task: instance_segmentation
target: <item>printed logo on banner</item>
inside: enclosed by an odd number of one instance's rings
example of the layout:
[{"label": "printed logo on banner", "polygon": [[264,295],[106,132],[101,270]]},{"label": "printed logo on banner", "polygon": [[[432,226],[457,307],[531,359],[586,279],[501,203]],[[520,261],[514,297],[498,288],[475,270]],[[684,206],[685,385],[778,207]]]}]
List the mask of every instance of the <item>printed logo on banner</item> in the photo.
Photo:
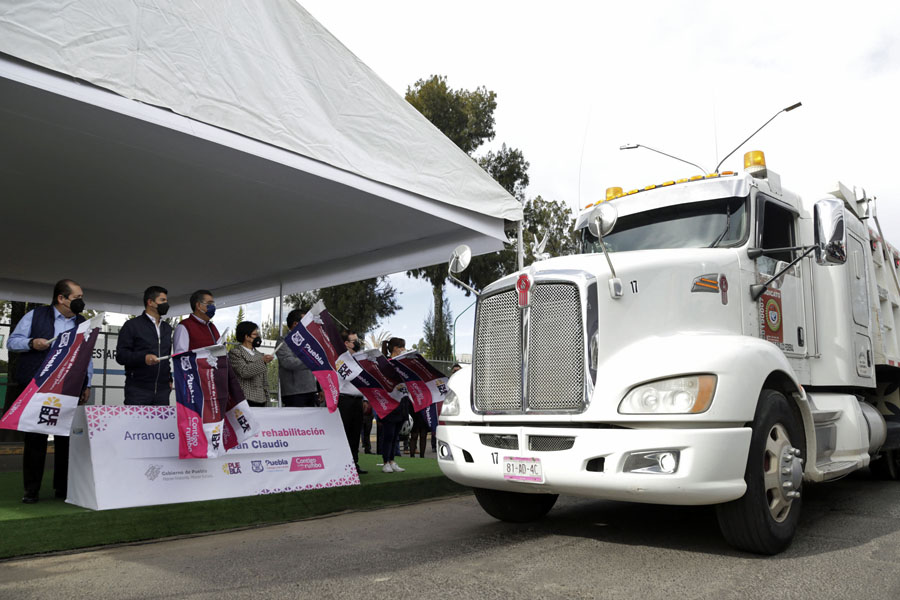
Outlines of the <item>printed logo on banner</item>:
[{"label": "printed logo on banner", "polygon": [[145,476],[148,480],[153,481],[158,478],[162,470],[162,466],[157,464],[151,464],[145,472]]},{"label": "printed logo on banner", "polygon": [[263,460],[252,460],[251,465],[252,471],[256,473],[261,473],[264,471]]},{"label": "printed logo on banner", "polygon": [[320,470],[325,468],[322,456],[296,456],[292,458],[290,471]]},{"label": "printed logo on banner", "polygon": [[62,406],[61,400],[57,397],[51,396],[46,399],[42,404],[38,417],[38,425],[44,424],[56,427]]},{"label": "printed logo on banner", "polygon": [[213,430],[210,439],[211,444],[214,450],[218,450],[220,444],[221,434],[220,427],[218,424]]},{"label": "printed logo on banner", "polygon": [[446,381],[443,379],[436,379],[435,384],[438,390],[442,395],[446,395],[448,393],[448,389],[446,385]]},{"label": "printed logo on banner", "polygon": [[251,426],[246,417],[240,409],[235,409],[235,417],[243,432],[246,433],[250,430]]},{"label": "printed logo on banner", "polygon": [[225,474],[230,475],[235,475],[242,474],[240,462],[227,462],[222,465],[222,469]]},{"label": "printed logo on banner", "polygon": [[290,464],[288,460],[283,458],[281,459],[264,459],[264,468],[268,471],[287,471]]}]

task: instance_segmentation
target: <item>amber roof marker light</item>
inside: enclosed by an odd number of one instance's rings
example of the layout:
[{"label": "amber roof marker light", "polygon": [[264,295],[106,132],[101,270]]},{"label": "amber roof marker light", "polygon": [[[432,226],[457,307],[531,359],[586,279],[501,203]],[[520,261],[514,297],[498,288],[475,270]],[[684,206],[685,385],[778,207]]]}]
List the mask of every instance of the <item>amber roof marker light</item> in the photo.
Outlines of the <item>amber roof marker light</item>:
[{"label": "amber roof marker light", "polygon": [[696,164],[678,157],[655,149],[641,144],[634,144],[628,143],[620,146],[620,150],[630,150],[639,148],[643,148],[690,165],[696,167],[704,174],[709,172]]},{"label": "amber roof marker light", "polygon": [[773,120],[779,115],[784,112],[789,112],[803,105],[800,101],[796,103],[778,111],[767,121],[749,136],[739,144],[727,155],[722,159],[716,167],[715,172],[718,173],[721,166],[725,161]]}]

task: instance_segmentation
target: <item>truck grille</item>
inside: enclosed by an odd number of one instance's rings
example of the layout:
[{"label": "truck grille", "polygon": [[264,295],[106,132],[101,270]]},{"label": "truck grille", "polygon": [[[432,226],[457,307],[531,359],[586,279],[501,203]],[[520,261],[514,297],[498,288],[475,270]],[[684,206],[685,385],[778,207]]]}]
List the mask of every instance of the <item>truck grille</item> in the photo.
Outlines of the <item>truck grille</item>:
[{"label": "truck grille", "polygon": [[571,436],[528,436],[529,451],[561,451],[571,449],[574,445],[575,438]]},{"label": "truck grille", "polygon": [[519,447],[518,436],[509,434],[480,434],[480,439],[483,445],[494,448],[503,449],[518,450]]},{"label": "truck grille", "polygon": [[[538,283],[534,288],[531,300],[527,382],[528,396],[524,405],[529,411],[578,411],[584,408],[584,333],[579,292],[576,285],[565,283]],[[522,412],[522,310],[518,307],[516,290],[509,290],[480,299],[478,307],[474,364],[474,394],[476,410],[484,412]]]}]

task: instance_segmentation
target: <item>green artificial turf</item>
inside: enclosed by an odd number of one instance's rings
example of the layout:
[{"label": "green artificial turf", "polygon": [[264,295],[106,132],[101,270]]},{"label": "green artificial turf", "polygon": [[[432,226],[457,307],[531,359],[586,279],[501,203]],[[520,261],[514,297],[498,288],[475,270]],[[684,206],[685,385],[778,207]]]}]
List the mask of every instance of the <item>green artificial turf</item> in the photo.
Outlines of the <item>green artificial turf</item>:
[{"label": "green artificial turf", "polygon": [[361,476],[361,485],[290,493],[102,511],[93,511],[74,506],[53,498],[52,472],[46,473],[39,503],[31,505],[22,504],[22,476],[20,472],[0,473],[0,558],[207,532],[297,520],[347,510],[368,509],[463,493],[468,490],[442,476],[435,458],[399,458],[398,463],[408,470],[403,473],[382,473],[380,456],[360,455],[361,467],[370,473]]}]

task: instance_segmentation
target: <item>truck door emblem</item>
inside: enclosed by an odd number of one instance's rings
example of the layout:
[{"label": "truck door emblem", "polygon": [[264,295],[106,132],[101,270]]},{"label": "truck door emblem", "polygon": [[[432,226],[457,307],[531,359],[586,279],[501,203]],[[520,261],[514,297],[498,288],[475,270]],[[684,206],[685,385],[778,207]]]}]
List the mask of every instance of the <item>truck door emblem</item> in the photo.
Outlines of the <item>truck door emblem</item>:
[{"label": "truck door emblem", "polygon": [[694,278],[691,290],[692,293],[696,292],[719,293],[719,280],[718,273],[710,273]]},{"label": "truck door emblem", "polygon": [[530,290],[533,285],[528,273],[524,273],[519,276],[516,284],[516,288],[518,293],[518,304],[520,308],[525,308],[529,306],[530,302]]}]

